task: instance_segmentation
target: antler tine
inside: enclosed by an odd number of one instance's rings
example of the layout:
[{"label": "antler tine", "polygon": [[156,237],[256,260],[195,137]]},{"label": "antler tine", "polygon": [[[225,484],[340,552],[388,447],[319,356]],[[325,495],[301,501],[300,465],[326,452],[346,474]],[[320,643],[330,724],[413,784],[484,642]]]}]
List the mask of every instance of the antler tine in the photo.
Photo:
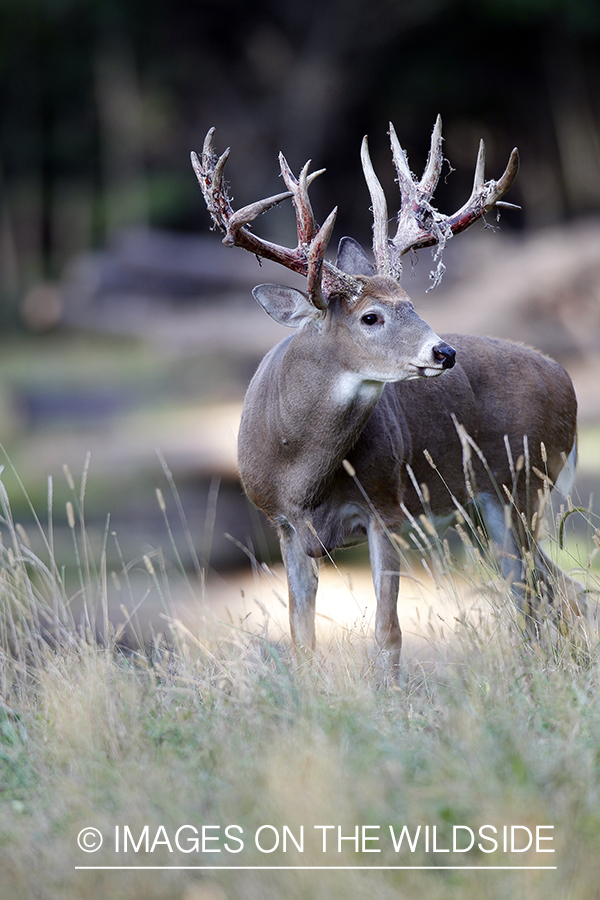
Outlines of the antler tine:
[{"label": "antler tine", "polygon": [[375,173],[369,153],[367,136],[364,136],[361,147],[361,159],[363,171],[372,202],[373,222],[373,249],[377,270],[381,274],[392,275],[392,262],[390,253],[388,231],[388,214],[386,198],[382,187]]},{"label": "antler tine", "polygon": [[202,164],[196,152],[192,151],[190,155],[191,162],[198,181],[200,183],[203,176],[203,169]]},{"label": "antler tine", "polygon": [[[311,241],[314,236],[316,229],[316,224],[308,193],[307,175],[311,162],[310,158],[303,167],[298,178],[298,195],[304,202],[304,208],[305,212],[302,221],[298,220],[298,234],[299,240]],[[293,202],[297,199],[294,195]]]},{"label": "antler tine", "polygon": [[225,230],[227,221],[232,213],[231,207],[226,193],[223,189],[223,170],[229,154],[229,147],[218,160],[212,149],[212,136],[209,132],[205,140],[202,155],[202,161],[200,161],[196,153],[191,152],[191,160],[196,176],[201,188],[209,211],[215,225]]},{"label": "antler tine", "polygon": [[322,280],[324,255],[332,235],[337,215],[337,207],[335,207],[329,215],[310,243],[308,255],[308,280],[307,284],[310,301],[319,309],[325,310],[327,305],[322,292]]},{"label": "antler tine", "polygon": [[485,144],[482,138],[479,145],[472,190],[468,200],[458,212],[453,215],[459,217],[473,207],[476,202],[478,197],[481,195],[485,185]]},{"label": "antler tine", "polygon": [[[502,196],[507,192],[514,182],[518,173],[520,161],[518,149],[515,147],[512,151],[505,171],[497,183],[498,199]],[[503,204],[511,207],[515,209],[515,204]],[[498,200],[494,201],[498,204]]]},{"label": "antler tine", "polygon": [[420,183],[421,190],[431,199],[438,183],[443,161],[442,154],[442,120],[440,115],[438,114],[431,138],[431,145],[424,173]]},{"label": "antler tine", "polygon": [[[286,186],[291,193],[297,219],[298,247],[311,242],[315,234],[316,226],[313,210],[308,195],[308,169],[312,160],[308,160],[301,171],[298,179],[294,176],[284,155],[280,153],[279,158],[281,173]],[[322,169],[317,173],[312,173],[315,177],[326,170]]]},{"label": "antler tine", "polygon": [[260,215],[291,196],[290,192],[285,192],[280,194],[255,202],[244,207],[232,214],[227,224],[227,230],[226,235],[222,242],[228,246],[233,246],[237,244],[237,234],[240,228],[249,224]]},{"label": "antler tine", "polygon": [[401,203],[403,207],[406,204],[413,204],[416,200],[416,191],[418,186],[410,170],[406,153],[400,145],[393,123],[389,122],[389,134],[392,153],[393,161],[397,174],[397,178],[401,195]]},{"label": "antler tine", "polygon": [[204,166],[210,158],[214,155],[213,139],[214,139],[215,128],[213,125],[208,131],[205,137],[203,145],[202,158],[202,162]]},{"label": "antler tine", "polygon": [[476,164],[473,187],[471,197],[468,199],[473,199],[476,194],[481,191],[485,182],[485,144],[482,138],[480,142]]},{"label": "antler tine", "polygon": [[233,212],[226,192],[223,185],[223,172],[230,153],[230,148],[226,149],[220,157],[215,153],[213,143],[215,129],[213,126],[207,133],[203,145],[201,162],[195,153],[191,154],[192,165],[201,188],[214,224],[226,231],[227,223]]}]

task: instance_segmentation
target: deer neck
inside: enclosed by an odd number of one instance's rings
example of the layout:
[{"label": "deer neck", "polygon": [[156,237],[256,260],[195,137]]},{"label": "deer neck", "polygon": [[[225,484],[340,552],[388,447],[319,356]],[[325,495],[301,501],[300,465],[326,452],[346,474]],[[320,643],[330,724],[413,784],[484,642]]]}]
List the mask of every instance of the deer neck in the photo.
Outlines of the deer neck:
[{"label": "deer neck", "polygon": [[[376,405],[384,386],[382,382],[369,380],[352,371],[341,355],[336,344],[314,328],[309,327],[282,342],[265,358],[248,390],[240,429],[239,450],[240,471],[245,487],[254,501],[262,506],[266,482],[270,496],[269,511],[290,504],[301,507],[309,505],[322,495],[328,482],[358,438]],[[255,497],[254,484],[261,493]]]}]

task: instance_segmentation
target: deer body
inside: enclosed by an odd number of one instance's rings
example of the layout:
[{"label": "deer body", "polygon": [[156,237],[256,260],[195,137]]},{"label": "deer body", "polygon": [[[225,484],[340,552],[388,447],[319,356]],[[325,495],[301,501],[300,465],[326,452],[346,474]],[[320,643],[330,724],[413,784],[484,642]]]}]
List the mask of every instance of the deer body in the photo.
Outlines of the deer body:
[{"label": "deer body", "polygon": [[[288,191],[233,213],[223,186],[222,173],[228,150],[218,161],[212,151],[212,130],[207,137],[201,162],[193,155],[194,167],[215,223],[225,231],[224,243],[236,244],[307,275],[308,293],[276,285],[259,285],[252,293],[273,319],[299,330],[270,351],[261,363],[247,391],[238,438],[239,473],[248,496],[277,526],[288,583],[291,634],[296,647],[315,648],[315,598],[318,582],[318,559],[342,546],[367,538],[377,602],[375,637],[394,668],[398,665],[402,637],[396,609],[399,583],[399,553],[393,537],[407,518],[417,518],[425,509],[440,517],[463,510],[476,494],[480,515],[497,550],[501,570],[525,613],[529,608],[525,555],[533,553],[537,572],[552,603],[556,578],[564,577],[534,544],[547,484],[554,485],[568,455],[574,456],[577,405],[570,377],[557,363],[527,347],[491,338],[454,335],[439,337],[419,316],[399,284],[401,255],[411,248],[428,246],[462,230],[498,202],[517,174],[516,150],[499,182],[483,182],[483,144],[480,148],[472,197],[452,218],[440,215],[430,204],[441,166],[441,121],[437,120],[426,170],[420,182],[414,180],[391,125],[392,148],[403,200],[396,237],[389,241],[387,206],[363,141],[363,165],[373,204],[375,268],[357,242],[343,237],[335,266],[324,259],[336,212],[318,229],[308,199],[308,163],[296,181],[283,157],[280,165]],[[295,204],[298,223],[298,248],[292,251],[264,242],[247,226],[258,214],[290,196]]]}]

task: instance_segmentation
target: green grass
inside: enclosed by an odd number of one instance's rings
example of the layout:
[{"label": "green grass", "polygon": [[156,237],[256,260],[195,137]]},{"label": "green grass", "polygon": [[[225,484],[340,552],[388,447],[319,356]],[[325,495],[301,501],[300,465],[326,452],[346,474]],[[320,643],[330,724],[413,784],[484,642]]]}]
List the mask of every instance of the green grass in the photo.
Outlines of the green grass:
[{"label": "green grass", "polygon": [[[276,644],[234,622],[227,625],[204,612],[193,634],[170,617],[169,584],[160,552],[115,573],[130,611],[146,592],[157,592],[164,604],[164,635],[124,651],[106,618],[110,577],[104,551],[92,555],[73,500],[73,535],[79,561],[70,576],[88,614],[79,627],[66,573],[55,568],[51,552],[34,557],[12,520],[10,506],[0,484],[3,515],[0,576],[0,898],[100,898],[199,900],[301,898],[498,898],[597,898],[600,881],[600,698],[599,635],[593,619],[558,628],[544,621],[541,641],[526,640],[493,568],[476,552],[468,553],[459,573],[443,544],[429,568],[449,596],[466,582],[479,591],[481,616],[448,610],[454,629],[429,624],[430,654],[405,659],[398,684],[385,686],[371,637],[358,629],[334,634],[312,662],[298,661],[285,642]],[[422,839],[415,852],[393,850],[389,828],[399,831],[436,826],[438,848],[450,846],[454,827],[511,826],[554,826],[553,853],[427,852]],[[260,853],[253,836],[263,824],[305,835],[304,851]],[[335,829],[324,855],[318,825],[340,826],[345,837],[368,825],[381,853],[357,852],[348,840],[338,853]],[[177,851],[174,835],[184,825],[207,827],[221,853]],[[235,871],[240,866],[433,866],[431,870]],[[127,825],[137,842],[146,826],[154,852],[114,853],[114,828]],[[229,866],[226,871],[155,870],[83,871],[76,865]],[[90,825],[100,830],[106,841],[99,853],[85,853],[76,846],[79,832]],[[552,871],[445,870],[440,866],[556,865]],[[244,849],[238,854],[224,850],[224,829],[234,824],[243,830]],[[262,833],[266,848],[274,832]]]}]

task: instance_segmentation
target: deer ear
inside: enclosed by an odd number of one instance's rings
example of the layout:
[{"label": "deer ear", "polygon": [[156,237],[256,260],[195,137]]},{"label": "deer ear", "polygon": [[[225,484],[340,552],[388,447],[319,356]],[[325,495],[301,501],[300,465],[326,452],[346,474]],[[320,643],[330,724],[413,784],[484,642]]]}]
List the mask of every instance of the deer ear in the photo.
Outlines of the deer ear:
[{"label": "deer ear", "polygon": [[254,297],[270,316],[280,324],[290,327],[301,327],[309,321],[314,321],[322,318],[323,313],[315,307],[302,292],[290,287],[271,284],[262,284],[255,287],[252,292]]},{"label": "deer ear", "polygon": [[358,276],[356,275],[370,276],[375,275],[376,271],[360,244],[351,237],[342,237],[339,243],[336,264],[337,268],[350,275]]}]

